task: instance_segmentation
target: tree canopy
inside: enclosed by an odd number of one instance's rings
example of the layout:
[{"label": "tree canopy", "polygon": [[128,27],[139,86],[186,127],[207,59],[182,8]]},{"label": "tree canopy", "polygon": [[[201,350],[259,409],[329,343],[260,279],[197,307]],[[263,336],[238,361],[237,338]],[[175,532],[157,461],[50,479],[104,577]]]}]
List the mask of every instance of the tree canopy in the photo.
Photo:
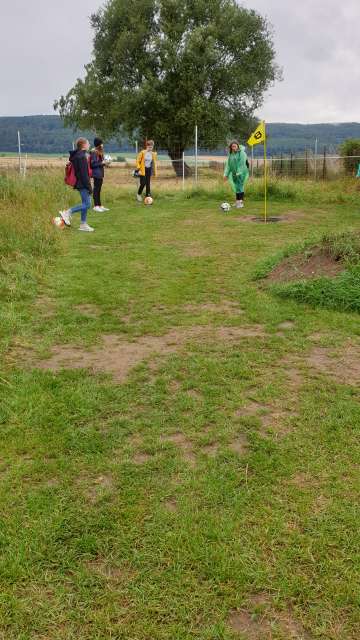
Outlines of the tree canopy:
[{"label": "tree canopy", "polygon": [[66,124],[85,129],[94,129],[105,137],[128,135],[141,138],[152,137],[159,148],[167,149],[172,158],[180,157],[183,150],[193,144],[194,126],[198,124],[200,145],[207,148],[215,148],[229,136],[248,133],[252,125],[254,111],[261,106],[264,93],[280,74],[276,62],[271,29],[265,18],[254,11],[245,9],[232,0],[184,0],[180,3],[176,0],[109,0],[91,19],[94,35],[94,46],[92,60],[86,67],[85,79],[79,79],[66,96],[62,96],[55,104]]}]

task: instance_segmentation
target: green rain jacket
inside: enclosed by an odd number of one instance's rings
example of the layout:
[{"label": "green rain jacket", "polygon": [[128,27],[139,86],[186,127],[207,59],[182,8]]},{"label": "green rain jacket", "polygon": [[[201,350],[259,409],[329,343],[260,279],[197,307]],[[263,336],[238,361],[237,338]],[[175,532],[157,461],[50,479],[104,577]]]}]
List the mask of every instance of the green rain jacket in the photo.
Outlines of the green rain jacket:
[{"label": "green rain jacket", "polygon": [[240,193],[244,192],[246,183],[249,177],[249,171],[247,165],[247,156],[244,146],[240,146],[238,152],[234,153],[229,153],[225,166],[224,176],[228,178],[234,192],[236,193]]}]

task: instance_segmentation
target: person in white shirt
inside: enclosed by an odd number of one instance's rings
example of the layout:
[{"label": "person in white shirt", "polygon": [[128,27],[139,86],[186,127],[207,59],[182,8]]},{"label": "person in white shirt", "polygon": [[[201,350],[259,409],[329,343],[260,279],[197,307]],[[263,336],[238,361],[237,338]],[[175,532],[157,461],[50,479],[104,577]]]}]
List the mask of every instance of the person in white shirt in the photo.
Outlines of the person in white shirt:
[{"label": "person in white shirt", "polygon": [[142,203],[142,193],[145,187],[146,189],[146,197],[151,196],[151,177],[157,175],[157,155],[154,151],[154,140],[148,140],[146,144],[146,148],[141,151],[140,152],[137,157],[136,168],[138,170],[138,174],[140,178],[140,184],[137,195],[137,200]]}]

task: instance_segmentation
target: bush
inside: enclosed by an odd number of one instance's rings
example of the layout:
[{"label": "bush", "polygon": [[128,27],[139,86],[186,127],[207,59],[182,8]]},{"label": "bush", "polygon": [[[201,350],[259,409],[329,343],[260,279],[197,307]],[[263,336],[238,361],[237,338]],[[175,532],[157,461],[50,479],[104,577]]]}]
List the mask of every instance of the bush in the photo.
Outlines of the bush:
[{"label": "bush", "polygon": [[341,144],[339,149],[340,153],[343,158],[345,173],[348,175],[355,175],[360,161],[360,139],[347,139]]}]

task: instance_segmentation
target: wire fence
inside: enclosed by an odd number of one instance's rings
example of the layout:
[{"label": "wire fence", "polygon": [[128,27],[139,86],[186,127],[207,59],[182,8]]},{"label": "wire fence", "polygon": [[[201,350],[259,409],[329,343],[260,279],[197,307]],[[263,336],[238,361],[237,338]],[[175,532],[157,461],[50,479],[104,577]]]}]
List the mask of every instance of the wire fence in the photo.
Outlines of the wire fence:
[{"label": "wire fence", "polygon": [[[269,177],[289,179],[332,180],[356,175],[360,162],[360,156],[343,157],[336,155],[328,155],[325,150],[320,156],[309,152],[300,155],[294,154],[282,155],[275,157],[271,156],[267,158],[267,168]],[[210,155],[185,155],[177,160],[172,160],[163,153],[157,163],[158,179],[165,182],[171,180],[185,187],[186,184],[219,178],[223,175],[226,160],[226,156]],[[23,155],[22,157],[0,157],[0,173],[13,174],[19,173],[24,179],[28,175],[44,171],[63,171],[68,158],[64,156],[55,157],[43,156],[36,157]],[[106,170],[107,178],[121,185],[134,184],[132,173],[135,166],[135,157],[122,157],[111,162],[111,167]],[[264,173],[264,159],[259,157],[249,158],[249,170],[252,177],[261,177]]]}]

